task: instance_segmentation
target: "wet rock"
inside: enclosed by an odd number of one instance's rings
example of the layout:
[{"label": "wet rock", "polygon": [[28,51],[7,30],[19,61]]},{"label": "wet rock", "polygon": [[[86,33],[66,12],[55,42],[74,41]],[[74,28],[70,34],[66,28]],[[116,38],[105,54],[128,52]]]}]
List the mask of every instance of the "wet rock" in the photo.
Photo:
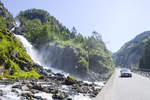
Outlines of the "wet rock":
[{"label": "wet rock", "polygon": [[45,78],[44,74],[43,76],[42,74],[39,78],[39,79],[44,80]]},{"label": "wet rock", "polygon": [[31,85],[32,89],[38,90],[44,92],[49,93],[49,91],[48,87],[45,87],[40,84],[34,83],[32,83],[32,87]]},{"label": "wet rock", "polygon": [[51,73],[53,72],[49,69],[47,69],[45,70],[49,73]]},{"label": "wet rock", "polygon": [[21,87],[22,91],[29,91],[29,87],[26,85],[22,86]]},{"label": "wet rock", "polygon": [[43,100],[41,96],[33,96],[33,98],[39,100]]},{"label": "wet rock", "polygon": [[50,93],[54,94],[58,92],[58,89],[54,88],[51,88],[50,91]]},{"label": "wet rock", "polygon": [[39,93],[39,91],[35,89],[32,89],[30,90],[33,94],[38,93]]},{"label": "wet rock", "polygon": [[61,78],[64,78],[64,75],[60,73],[56,73],[55,75],[54,73],[55,77]]},{"label": "wet rock", "polygon": [[62,100],[68,97],[68,95],[64,92],[58,92],[52,96],[53,99],[57,99]]},{"label": "wet rock", "polygon": [[43,89],[41,85],[42,84],[32,83],[33,87],[32,88],[37,90],[42,91]]},{"label": "wet rock", "polygon": [[95,89],[92,93],[94,97],[96,97],[100,91],[102,89]]},{"label": "wet rock", "polygon": [[0,90],[0,96],[3,96],[3,92],[4,91]]},{"label": "wet rock", "polygon": [[47,76],[48,74],[46,70],[41,66],[38,64],[34,64],[33,67],[36,68],[37,72],[41,75],[43,75]]},{"label": "wet rock", "polygon": [[68,76],[65,80],[63,84],[68,85],[70,85],[77,84],[77,80],[74,79]]},{"label": "wet rock", "polygon": [[18,93],[20,93],[14,88],[12,88],[11,92]]},{"label": "wet rock", "polygon": [[43,87],[42,91],[48,93],[50,92],[47,87]]},{"label": "wet rock", "polygon": [[27,87],[31,89],[32,87],[33,89],[33,86],[31,82],[27,84]]},{"label": "wet rock", "polygon": [[21,89],[21,86],[19,85],[15,85],[13,86],[12,87],[12,88],[16,88]]},{"label": "wet rock", "polygon": [[15,80],[11,79],[1,79],[0,82],[0,84],[7,85],[12,84],[16,81]]},{"label": "wet rock", "polygon": [[20,95],[24,97],[28,100],[33,100],[33,95],[30,93],[23,93]]},{"label": "wet rock", "polygon": [[46,98],[42,98],[42,100],[49,100]]},{"label": "wet rock", "polygon": [[72,98],[67,98],[67,100],[72,100]]}]

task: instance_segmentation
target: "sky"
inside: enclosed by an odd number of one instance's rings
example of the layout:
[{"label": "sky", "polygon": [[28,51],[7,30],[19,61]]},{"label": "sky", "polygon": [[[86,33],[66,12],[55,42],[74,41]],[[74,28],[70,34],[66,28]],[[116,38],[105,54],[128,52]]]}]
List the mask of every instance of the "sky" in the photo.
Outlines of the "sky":
[{"label": "sky", "polygon": [[120,49],[121,46],[126,42],[127,42],[132,39],[137,35],[145,31],[146,31],[150,30],[150,0],[1,0],[4,4],[7,9],[12,13],[14,17],[21,11],[32,8],[35,8],[47,10],[50,14],[58,19],[61,23],[70,29],[74,26],[75,26],[77,30],[85,36],[91,35],[92,31],[96,31],[100,33],[102,36],[103,40],[106,44],[107,47],[110,51],[115,52]]}]

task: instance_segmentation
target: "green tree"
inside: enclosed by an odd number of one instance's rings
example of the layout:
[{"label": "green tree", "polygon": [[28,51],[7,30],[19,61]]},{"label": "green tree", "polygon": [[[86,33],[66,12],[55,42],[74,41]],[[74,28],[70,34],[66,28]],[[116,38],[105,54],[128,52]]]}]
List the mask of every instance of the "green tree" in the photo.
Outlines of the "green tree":
[{"label": "green tree", "polygon": [[0,17],[0,28],[5,29],[6,27],[6,21],[1,15]]},{"label": "green tree", "polygon": [[150,39],[149,39],[146,44],[145,47],[144,53],[141,58],[140,60],[139,67],[141,68],[150,69]]},{"label": "green tree", "polygon": [[98,32],[94,31],[92,33],[93,37],[97,40],[102,41],[102,37]]},{"label": "green tree", "polygon": [[75,37],[77,34],[77,30],[73,25],[73,27],[70,34],[71,38],[75,38]]}]

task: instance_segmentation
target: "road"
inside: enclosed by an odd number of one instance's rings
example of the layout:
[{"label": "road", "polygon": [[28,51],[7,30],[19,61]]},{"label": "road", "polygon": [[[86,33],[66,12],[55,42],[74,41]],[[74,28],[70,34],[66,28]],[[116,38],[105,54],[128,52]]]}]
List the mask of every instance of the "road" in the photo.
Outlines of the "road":
[{"label": "road", "polygon": [[115,72],[115,73],[112,78],[110,82],[106,86],[102,92],[102,95],[101,93],[93,100],[150,100],[150,79],[136,74],[135,75],[134,73],[132,78],[120,78],[120,72],[117,68]]}]

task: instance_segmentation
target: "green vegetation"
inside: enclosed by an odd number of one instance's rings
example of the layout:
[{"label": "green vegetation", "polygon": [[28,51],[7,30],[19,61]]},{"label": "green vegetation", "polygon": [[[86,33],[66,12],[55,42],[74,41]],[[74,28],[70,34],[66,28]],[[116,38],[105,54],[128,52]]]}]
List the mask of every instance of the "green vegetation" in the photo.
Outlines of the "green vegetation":
[{"label": "green vegetation", "polygon": [[32,67],[33,63],[33,62],[26,52],[26,51],[23,46],[21,42],[16,38],[15,37],[14,35],[5,29],[1,29],[0,27],[0,67],[3,72],[3,75],[0,75],[2,79],[2,77],[9,78],[29,78],[33,77],[37,78],[41,76],[35,71],[36,70]]},{"label": "green vegetation", "polygon": [[129,67],[130,68],[139,66],[139,61],[144,52],[145,44],[146,44],[148,40],[150,35],[150,31],[146,31],[142,33],[137,36],[132,40],[126,43],[122,46],[120,50],[113,54],[113,56],[116,66],[127,67]]},{"label": "green vegetation", "polygon": [[150,69],[150,39],[148,39],[148,41],[146,43],[144,52],[141,58],[140,57],[139,68],[146,69]]},{"label": "green vegetation", "polygon": [[44,44],[50,41],[57,40],[67,40],[72,37],[70,33],[69,29],[68,29],[61,24],[52,16],[50,16],[48,12],[38,9],[30,9],[32,10],[27,10],[23,12],[20,13],[18,17],[21,22],[21,26],[25,37],[34,45],[37,47],[40,45]]},{"label": "green vegetation", "polygon": [[85,43],[84,46],[87,49],[89,57],[89,66],[90,70],[94,70],[92,71],[103,74],[110,73],[113,69],[113,61],[111,56],[106,48],[104,43],[103,42],[101,38],[102,37],[98,35],[98,33],[95,34],[94,32],[93,36],[88,38],[84,43]]},{"label": "green vegetation", "polygon": [[[46,58],[51,61],[52,65],[55,66],[61,66],[61,69],[62,69],[66,70],[71,69],[73,73],[76,70],[78,70],[79,74],[86,74],[87,71],[93,71],[97,73],[103,74],[110,74],[113,70],[113,61],[111,57],[111,56],[106,48],[104,43],[99,33],[94,31],[90,37],[84,37],[79,33],[77,31],[75,27],[73,27],[71,31],[64,26],[56,19],[52,16],[46,11],[38,9],[32,9],[21,12],[18,16],[18,18],[21,22],[21,26],[19,27],[23,35],[36,47],[40,50],[41,49],[43,45],[49,44],[49,47],[46,48],[51,48],[51,49],[46,51],[53,52],[54,55],[50,58]],[[72,59],[72,63],[70,62],[68,63],[69,58]],[[62,68],[68,66],[69,66],[72,68]],[[52,48],[56,48],[53,51],[52,51]]]},{"label": "green vegetation", "polygon": [[10,29],[14,27],[14,20],[12,16],[4,6],[1,2],[0,0],[0,24],[1,28],[5,28]]}]

